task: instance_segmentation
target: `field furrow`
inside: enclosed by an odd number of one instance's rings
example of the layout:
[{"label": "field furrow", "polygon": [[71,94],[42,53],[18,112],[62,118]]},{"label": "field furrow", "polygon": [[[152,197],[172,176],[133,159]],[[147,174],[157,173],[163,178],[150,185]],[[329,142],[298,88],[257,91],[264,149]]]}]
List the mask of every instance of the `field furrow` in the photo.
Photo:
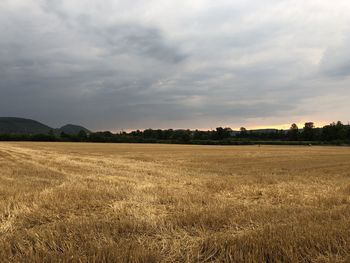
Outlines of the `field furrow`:
[{"label": "field furrow", "polygon": [[3,262],[349,262],[350,252],[350,148],[332,147],[257,147],[251,146],[237,147],[153,145],[52,143],[0,143],[0,257]]}]

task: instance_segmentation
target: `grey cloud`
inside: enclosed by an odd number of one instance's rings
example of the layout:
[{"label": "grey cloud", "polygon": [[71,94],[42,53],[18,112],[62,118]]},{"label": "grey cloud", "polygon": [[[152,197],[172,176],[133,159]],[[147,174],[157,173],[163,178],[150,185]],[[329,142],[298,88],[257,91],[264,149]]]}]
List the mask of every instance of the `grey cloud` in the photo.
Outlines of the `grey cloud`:
[{"label": "grey cloud", "polygon": [[[157,1],[146,3],[138,1],[131,5],[123,1],[106,1],[111,10],[90,10],[73,5],[83,1],[44,0],[38,1],[24,1],[25,7],[19,7],[9,2],[1,4],[0,15],[0,115],[14,115],[38,119],[56,127],[67,122],[77,122],[94,129],[108,129],[161,127],[206,128],[217,125],[242,125],[250,119],[275,119],[284,123],[290,117],[316,113],[317,103],[308,104],[310,100],[315,101],[320,97],[326,101],[330,93],[341,90],[344,96],[349,96],[347,81],[337,82],[326,76],[347,76],[349,72],[348,54],[345,43],[341,48],[333,49],[326,33],[333,30],[334,26],[327,27],[328,18],[310,25],[304,24],[308,33],[314,26],[325,26],[325,36],[301,35],[293,15],[300,15],[302,19],[310,13],[306,10],[296,10],[284,13],[285,7],[293,8],[292,1],[284,1],[282,6],[276,5],[276,1],[268,1],[266,7],[255,0],[250,0],[248,5],[238,0],[236,7],[231,1],[220,0],[215,6],[215,10],[210,12],[210,5],[204,1],[202,9],[193,11],[189,2],[182,3],[187,10],[175,10],[179,2],[168,3],[176,12],[158,7],[165,2]],[[329,49],[324,55],[321,65],[317,65],[319,50]]]},{"label": "grey cloud", "polygon": [[320,63],[320,72],[326,76],[335,77],[345,77],[350,76],[350,53],[349,49],[350,43],[350,36],[338,46],[329,48],[326,50]]},{"label": "grey cloud", "polygon": [[165,40],[160,31],[155,28],[148,28],[143,26],[130,24],[128,25],[118,25],[112,26],[101,32],[103,37],[110,46],[113,53],[122,53],[126,51],[130,51],[145,57],[151,57],[171,63],[177,63],[181,61],[186,58],[186,55],[179,51],[177,48],[167,44]]},{"label": "grey cloud", "polygon": [[92,41],[98,47],[103,49],[106,57],[121,54],[127,54],[132,53],[144,57],[148,57],[171,63],[176,63],[180,62],[186,58],[186,55],[175,46],[170,44],[165,38],[160,30],[156,27],[145,26],[138,23],[128,23],[100,24],[87,14],[72,15],[64,7],[62,0],[47,0],[42,3],[43,10],[48,13],[57,16],[66,26],[80,34],[85,41]]}]

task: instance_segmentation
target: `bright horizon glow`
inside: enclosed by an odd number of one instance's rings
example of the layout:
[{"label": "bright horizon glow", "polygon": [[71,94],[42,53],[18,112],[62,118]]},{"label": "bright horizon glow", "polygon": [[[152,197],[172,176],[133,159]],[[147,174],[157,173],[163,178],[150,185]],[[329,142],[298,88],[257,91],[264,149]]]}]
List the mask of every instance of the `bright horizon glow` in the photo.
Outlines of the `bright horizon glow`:
[{"label": "bright horizon glow", "polygon": [[[227,125],[222,126],[218,126],[218,127],[229,128],[230,128],[235,131],[239,131],[241,127],[243,127],[247,129],[248,130],[269,129],[288,130],[289,130],[291,126],[294,123],[290,123],[290,124],[267,125],[251,126],[243,126],[237,127],[238,126],[231,127]],[[208,131],[215,130],[217,127],[214,128],[205,128],[201,129],[191,128],[162,128],[162,130],[172,129],[175,130],[187,130],[185,129],[193,130]],[[130,132],[138,130],[143,131],[147,129],[151,129],[155,130],[160,128],[152,127],[154,128],[150,127],[149,128],[135,129],[114,130],[110,131],[114,133],[125,132]],[[333,121],[329,122],[324,122],[320,121],[318,122],[314,122],[315,126],[315,128],[321,128],[332,123]],[[307,121],[302,122],[296,123],[299,129],[302,129]],[[348,122],[341,122],[344,124],[348,124]]]}]

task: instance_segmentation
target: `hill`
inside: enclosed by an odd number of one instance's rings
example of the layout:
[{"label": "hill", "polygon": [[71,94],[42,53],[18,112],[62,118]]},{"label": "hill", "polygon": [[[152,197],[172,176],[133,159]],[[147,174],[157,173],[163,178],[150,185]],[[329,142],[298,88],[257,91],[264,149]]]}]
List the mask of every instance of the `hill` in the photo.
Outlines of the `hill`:
[{"label": "hill", "polygon": [[76,135],[79,134],[80,131],[83,131],[87,133],[88,134],[92,132],[90,131],[84,127],[78,125],[68,124],[62,127],[57,130],[59,133],[64,132],[66,134],[72,135]]},{"label": "hill", "polygon": [[34,120],[22,118],[8,117],[0,117],[0,133],[5,134],[47,134],[52,130],[54,130],[52,128],[46,125]]},{"label": "hill", "polygon": [[21,118],[13,117],[0,117],[0,134],[25,134],[29,135],[44,134],[49,134],[52,130],[56,134],[63,132],[69,135],[77,135],[82,130],[89,134],[92,132],[84,127],[77,125],[69,124],[62,127],[58,129],[53,128],[49,126],[34,120],[30,119]]}]

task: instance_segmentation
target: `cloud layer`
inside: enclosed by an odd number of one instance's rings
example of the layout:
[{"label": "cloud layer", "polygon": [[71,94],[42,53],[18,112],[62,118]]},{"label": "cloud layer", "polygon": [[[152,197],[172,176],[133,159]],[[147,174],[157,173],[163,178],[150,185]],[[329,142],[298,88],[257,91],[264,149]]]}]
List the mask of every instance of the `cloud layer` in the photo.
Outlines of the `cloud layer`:
[{"label": "cloud layer", "polygon": [[350,109],[347,105],[350,97],[350,54],[348,49],[350,42],[350,2],[345,0],[340,0],[335,3],[323,0],[302,1],[298,0],[253,0],[215,1],[208,0],[176,1],[168,0],[134,1],[30,0],[2,0],[0,6],[0,116],[20,116],[38,119],[51,125],[58,126],[67,122],[80,123],[92,129],[109,129],[116,130],[154,127],[165,128],[214,128],[219,125],[240,126],[274,125],[311,120],[323,122],[339,119],[345,121],[350,120]]}]

